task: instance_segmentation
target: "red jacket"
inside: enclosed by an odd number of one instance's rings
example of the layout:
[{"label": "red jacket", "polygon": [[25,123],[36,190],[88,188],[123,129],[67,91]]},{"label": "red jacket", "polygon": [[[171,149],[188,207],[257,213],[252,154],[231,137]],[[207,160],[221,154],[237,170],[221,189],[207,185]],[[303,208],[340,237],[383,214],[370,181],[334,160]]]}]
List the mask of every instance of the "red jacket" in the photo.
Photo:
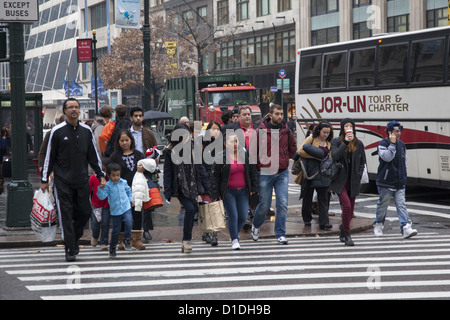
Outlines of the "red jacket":
[{"label": "red jacket", "polygon": [[92,175],[89,179],[89,183],[91,196],[91,202],[92,206],[104,208],[109,208],[108,198],[104,199],[105,200],[100,200],[97,195],[97,191],[100,184],[100,182],[96,175]]},{"label": "red jacket", "polygon": [[[295,138],[292,132],[288,127],[286,123],[282,121],[281,128],[278,133],[273,132],[269,125],[270,119],[266,119],[260,126],[257,131],[258,145],[258,171],[262,168],[269,168],[273,165],[271,172],[273,174],[277,174],[289,168],[289,160],[297,153],[297,147]],[[278,145],[278,155],[272,156],[272,144]],[[266,150],[260,146],[268,145]],[[275,160],[275,164],[271,162]]]}]

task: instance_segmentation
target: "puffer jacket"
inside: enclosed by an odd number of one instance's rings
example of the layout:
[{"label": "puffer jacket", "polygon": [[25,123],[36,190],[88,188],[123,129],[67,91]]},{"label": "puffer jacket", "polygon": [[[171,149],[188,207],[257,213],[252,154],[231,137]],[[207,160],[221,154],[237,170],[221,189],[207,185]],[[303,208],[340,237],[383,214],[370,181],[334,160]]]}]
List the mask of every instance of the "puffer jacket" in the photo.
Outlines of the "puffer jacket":
[{"label": "puffer jacket", "polygon": [[[313,180],[302,179],[302,185],[307,185],[308,187],[317,188],[330,187],[330,180],[323,177],[320,173],[320,167],[321,161],[324,156],[324,152],[319,147],[319,141],[311,136],[305,139],[305,140],[299,149],[298,153],[303,159],[308,176],[312,176],[319,171],[319,173]],[[327,147],[330,151],[331,147],[331,143],[327,141]]]},{"label": "puffer jacket", "polygon": [[[141,211],[143,206],[143,202],[146,202],[150,200],[149,195],[149,191],[147,179],[144,174],[140,172],[136,172],[133,178],[132,185],[132,196],[135,203],[135,211]],[[152,173],[154,172],[156,167],[156,163],[154,159],[143,159],[138,161],[138,165],[142,164],[146,170]]]}]

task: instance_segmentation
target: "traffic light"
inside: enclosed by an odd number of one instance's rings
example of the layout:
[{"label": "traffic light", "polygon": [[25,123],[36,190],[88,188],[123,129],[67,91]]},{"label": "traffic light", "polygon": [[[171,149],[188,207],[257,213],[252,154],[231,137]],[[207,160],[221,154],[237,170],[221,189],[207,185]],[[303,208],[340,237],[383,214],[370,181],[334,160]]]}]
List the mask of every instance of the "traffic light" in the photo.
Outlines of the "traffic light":
[{"label": "traffic light", "polygon": [[5,59],[7,54],[7,41],[6,32],[2,31],[0,31],[0,59]]}]

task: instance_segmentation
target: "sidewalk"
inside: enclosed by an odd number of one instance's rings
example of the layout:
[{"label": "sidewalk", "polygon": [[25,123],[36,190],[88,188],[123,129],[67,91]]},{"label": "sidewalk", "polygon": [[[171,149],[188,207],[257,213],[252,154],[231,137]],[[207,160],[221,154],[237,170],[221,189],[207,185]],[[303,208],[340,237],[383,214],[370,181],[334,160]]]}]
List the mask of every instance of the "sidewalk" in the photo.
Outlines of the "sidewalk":
[{"label": "sidewalk", "polygon": [[[5,179],[5,191],[0,197],[0,248],[34,247],[41,246],[54,246],[58,244],[62,244],[59,230],[54,242],[46,243],[42,243],[30,228],[20,228],[12,230],[5,227],[6,223],[7,197],[7,186],[10,182],[10,179]],[[162,208],[156,209],[153,218],[155,228],[150,232],[153,238],[152,242],[181,242],[183,227],[179,225],[180,205],[176,199],[171,199],[171,205],[165,204]],[[311,227],[305,227],[302,220],[300,210],[298,209],[288,209],[288,213],[286,227],[286,236],[288,239],[292,237],[325,236],[337,236],[339,233],[339,226],[341,222],[340,216],[330,217],[330,222],[334,227],[329,230],[320,230],[317,216],[314,216]],[[351,233],[357,233],[372,228],[372,219],[353,218],[351,228]],[[275,240],[273,221],[266,221],[261,228],[260,233],[260,238],[272,238]],[[40,179],[35,172],[29,172],[29,180],[35,189],[39,188],[40,184]],[[81,245],[90,245],[91,231],[87,227],[80,242]],[[218,233],[219,245],[223,242],[229,240],[229,234],[227,229]],[[199,227],[195,226],[193,230],[193,241],[201,241],[201,232]],[[240,235],[241,240],[251,239],[250,231],[242,231]]]}]

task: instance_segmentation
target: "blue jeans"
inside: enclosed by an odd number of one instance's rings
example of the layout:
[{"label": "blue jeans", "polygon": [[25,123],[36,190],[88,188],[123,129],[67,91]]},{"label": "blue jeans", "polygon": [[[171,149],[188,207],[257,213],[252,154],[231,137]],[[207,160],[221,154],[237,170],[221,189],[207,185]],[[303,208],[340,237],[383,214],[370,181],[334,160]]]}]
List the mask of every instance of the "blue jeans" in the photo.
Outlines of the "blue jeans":
[{"label": "blue jeans", "polygon": [[405,189],[401,189],[393,191],[388,188],[378,186],[378,190],[380,197],[377,204],[376,217],[372,223],[380,223],[384,224],[387,212],[387,209],[391,199],[394,198],[395,203],[400,224],[401,232],[403,231],[403,226],[409,223],[409,216],[406,208],[405,195]]},{"label": "blue jeans", "polygon": [[[110,209],[108,208],[102,208],[101,220],[99,223],[93,212],[91,219],[92,238],[99,239],[99,244],[102,245],[108,245],[109,229],[110,213]],[[98,207],[92,206],[93,211],[94,210],[99,208]]]},{"label": "blue jeans", "polygon": [[247,221],[249,206],[248,188],[236,189],[232,189],[228,188],[226,192],[223,200],[223,204],[228,216],[228,227],[231,240],[239,239],[239,233]]},{"label": "blue jeans", "polygon": [[131,233],[133,221],[132,218],[131,209],[122,214],[123,215],[110,215],[110,218],[112,222],[112,229],[110,246],[116,246],[118,242],[119,235],[121,230],[122,222],[124,223],[124,239],[131,239]]},{"label": "blue jeans", "polygon": [[197,203],[194,201],[186,197],[181,193],[183,192],[179,192],[178,197],[179,201],[184,208],[185,209],[185,213],[183,225],[183,241],[191,241],[192,239],[192,232],[194,224],[194,218],[197,208]]},{"label": "blue jeans", "polygon": [[276,214],[274,231],[277,237],[285,236],[286,230],[286,224],[288,200],[289,172],[287,169],[277,174],[271,175],[260,175],[259,180],[259,203],[255,211],[253,222],[254,227],[258,228],[263,224],[272,202],[272,190],[275,189],[276,203]]}]

